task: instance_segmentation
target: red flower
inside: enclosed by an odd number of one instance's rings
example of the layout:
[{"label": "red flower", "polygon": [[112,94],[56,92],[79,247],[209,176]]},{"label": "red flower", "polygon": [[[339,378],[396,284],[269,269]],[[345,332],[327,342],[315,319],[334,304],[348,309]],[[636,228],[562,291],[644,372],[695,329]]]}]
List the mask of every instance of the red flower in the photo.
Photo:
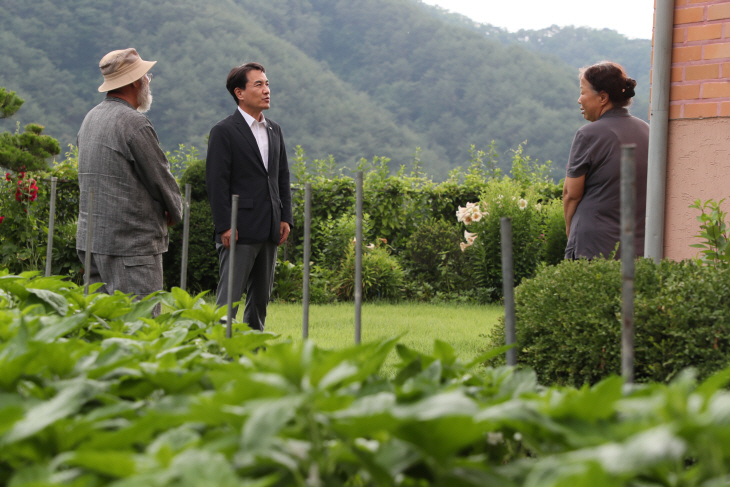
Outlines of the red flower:
[{"label": "red flower", "polygon": [[0,224],[2,223],[5,217],[4,216],[0,216]]},{"label": "red flower", "polygon": [[11,176],[9,172],[7,172],[6,175],[6,179],[7,181],[11,181]]},{"label": "red flower", "polygon": [[19,202],[24,201],[29,201],[31,202],[36,200],[38,195],[38,187],[35,180],[32,179],[27,181],[23,181],[19,180],[15,195],[15,199]]}]

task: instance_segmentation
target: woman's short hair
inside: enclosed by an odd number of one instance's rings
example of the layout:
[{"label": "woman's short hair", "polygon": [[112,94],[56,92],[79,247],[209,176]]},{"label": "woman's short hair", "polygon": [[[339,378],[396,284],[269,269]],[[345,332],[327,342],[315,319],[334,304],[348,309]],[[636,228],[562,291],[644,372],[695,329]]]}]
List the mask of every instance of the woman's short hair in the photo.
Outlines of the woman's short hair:
[{"label": "woman's short hair", "polygon": [[597,93],[606,92],[614,107],[621,108],[628,106],[631,102],[631,98],[635,96],[636,81],[626,75],[624,68],[615,62],[604,61],[580,70],[580,77],[586,80],[593,88]]},{"label": "woman's short hair", "polygon": [[226,88],[233,98],[237,106],[239,102],[235,94],[235,88],[239,88],[245,90],[248,79],[247,74],[254,69],[266,73],[265,69],[260,63],[250,62],[233,68],[229,73],[226,83]]}]

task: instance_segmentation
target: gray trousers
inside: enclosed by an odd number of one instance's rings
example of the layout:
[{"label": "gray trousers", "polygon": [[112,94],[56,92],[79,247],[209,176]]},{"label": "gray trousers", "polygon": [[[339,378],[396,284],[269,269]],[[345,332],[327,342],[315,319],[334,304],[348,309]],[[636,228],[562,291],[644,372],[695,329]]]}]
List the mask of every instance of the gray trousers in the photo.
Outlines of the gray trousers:
[{"label": "gray trousers", "polygon": [[[221,244],[215,244],[219,257],[219,280],[216,303],[218,307],[227,305],[228,286],[229,272],[233,272],[233,302],[240,301],[245,289],[246,299],[243,320],[251,329],[263,331],[267,312],[267,307],[272,291],[278,246],[274,242],[268,241],[263,243],[253,244],[236,244],[234,268],[230,269],[229,263],[230,251]],[[234,306],[232,316],[236,316],[238,307]]]},{"label": "gray trousers", "polygon": [[[127,294],[135,295],[135,300],[139,300],[163,288],[163,277],[162,254],[138,256],[119,256],[91,253],[91,264],[90,269],[84,271],[89,273],[89,284],[104,283],[97,291],[102,293],[113,294],[117,291]],[[82,263],[85,263],[85,250],[76,250]],[[159,303],[153,310],[152,316],[156,318],[160,313]]]}]

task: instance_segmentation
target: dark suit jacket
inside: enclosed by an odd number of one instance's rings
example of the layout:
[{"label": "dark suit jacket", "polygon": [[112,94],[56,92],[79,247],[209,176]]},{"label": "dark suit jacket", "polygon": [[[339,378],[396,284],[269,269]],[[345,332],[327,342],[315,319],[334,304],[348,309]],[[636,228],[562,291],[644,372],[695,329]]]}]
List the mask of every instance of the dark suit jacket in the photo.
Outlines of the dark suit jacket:
[{"label": "dark suit jacket", "polygon": [[215,228],[215,241],[221,243],[221,234],[231,228],[231,196],[239,194],[237,225],[239,244],[261,243],[270,240],[278,244],[280,237],[280,222],[286,222],[293,227],[289,168],[280,125],[266,118],[269,147],[268,173],[265,167],[253,133],[237,108],[234,113],[211,128],[206,161],[206,185]]}]

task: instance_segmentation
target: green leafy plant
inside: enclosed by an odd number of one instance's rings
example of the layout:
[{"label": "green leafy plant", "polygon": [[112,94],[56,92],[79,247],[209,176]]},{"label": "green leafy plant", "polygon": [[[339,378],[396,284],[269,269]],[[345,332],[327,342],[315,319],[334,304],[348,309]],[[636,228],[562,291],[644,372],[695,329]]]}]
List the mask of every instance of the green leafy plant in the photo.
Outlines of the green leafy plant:
[{"label": "green leafy plant", "polygon": [[165,154],[169,162],[171,171],[176,178],[180,178],[191,164],[201,162],[198,149],[192,146],[188,149],[184,144],[179,144],[178,148],[172,152],[166,150]]},{"label": "green leafy plant", "polygon": [[[390,338],[339,350],[323,350],[310,341],[276,340],[276,335],[249,330],[235,322],[233,338],[227,339],[219,320],[222,314],[199,295],[190,295],[177,288],[136,303],[121,293],[111,296],[93,293],[85,297],[82,288],[56,277],[42,279],[31,273],[17,276],[0,274],[0,483],[11,486],[157,486],[206,485],[374,487],[435,485],[556,487],[561,486],[675,485],[698,487],[722,484],[730,473],[730,393],[724,388],[730,381],[730,369],[725,369],[700,384],[691,369],[681,372],[669,383],[627,387],[620,377],[611,376],[591,387],[544,387],[531,370],[480,367],[481,363],[506,351],[504,346],[464,363],[450,344],[436,340],[431,353],[419,353]],[[377,373],[391,352],[399,358],[394,379],[385,379]],[[159,299],[164,303],[163,313],[152,320],[149,313]]]},{"label": "green leafy plant", "polygon": [[698,209],[702,213],[696,218],[700,224],[700,231],[695,237],[703,240],[699,243],[690,245],[691,247],[703,249],[698,253],[702,254],[701,260],[706,264],[715,266],[726,267],[730,264],[730,252],[728,248],[728,237],[726,221],[727,214],[719,207],[724,201],[724,199],[717,202],[711,199],[704,202],[698,199],[688,208]]}]

